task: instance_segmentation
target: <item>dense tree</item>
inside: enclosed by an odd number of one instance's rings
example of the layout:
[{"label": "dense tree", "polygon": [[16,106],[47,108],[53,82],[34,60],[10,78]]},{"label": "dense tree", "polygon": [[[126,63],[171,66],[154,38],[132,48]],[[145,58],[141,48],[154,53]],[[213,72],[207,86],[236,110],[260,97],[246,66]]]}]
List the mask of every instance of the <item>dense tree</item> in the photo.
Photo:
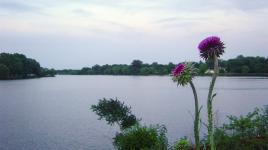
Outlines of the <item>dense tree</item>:
[{"label": "dense tree", "polygon": [[29,59],[28,57],[24,63],[24,76],[27,76],[29,74],[35,74],[36,76],[40,76],[41,74],[41,69],[40,65],[36,60],[32,59]]},{"label": "dense tree", "polygon": [[140,72],[140,70],[143,64],[143,62],[139,60],[133,60],[133,62],[131,64],[132,73],[135,74],[139,74]]},{"label": "dense tree", "polygon": [[56,70],[52,69],[45,68],[41,68],[40,76],[41,75],[43,77],[51,77],[52,75],[52,77],[56,75],[57,74]]},{"label": "dense tree", "polygon": [[146,75],[153,74],[153,69],[149,67],[142,67],[140,70],[140,74],[142,75]]},{"label": "dense tree", "polygon": [[234,59],[229,59],[227,62],[227,71],[231,73],[268,73],[268,59],[263,57],[245,57],[241,55],[240,55]]},{"label": "dense tree", "polygon": [[[93,67],[85,67],[80,70],[58,70],[57,73],[62,74],[70,74],[91,75],[100,75],[98,74],[105,75],[166,75],[170,74],[175,65],[175,64],[171,63],[167,64],[158,64],[156,61],[151,64],[144,63],[139,60],[133,60],[130,65],[116,64],[118,65],[109,65],[107,64],[102,66],[98,65],[94,65]],[[228,75],[243,75],[268,74],[268,58],[260,57],[245,57],[240,55],[234,59],[224,60],[219,60],[219,70],[221,74]],[[205,74],[208,69],[213,69],[213,63],[209,60],[205,62],[199,61],[201,62],[192,62],[195,67],[199,69],[199,75]]]},{"label": "dense tree", "polygon": [[9,68],[5,65],[4,64],[0,64],[0,79],[7,79],[9,76]]},{"label": "dense tree", "polygon": [[208,65],[205,63],[200,62],[199,69],[199,73],[201,74],[205,74],[205,73],[208,69]]},{"label": "dense tree", "polygon": [[33,59],[27,58],[25,55],[16,53],[14,54],[4,53],[0,53],[0,79],[8,79],[27,78],[33,77],[50,76],[54,76],[56,72],[55,70],[45,69],[47,68],[41,68],[40,64],[35,60]]}]

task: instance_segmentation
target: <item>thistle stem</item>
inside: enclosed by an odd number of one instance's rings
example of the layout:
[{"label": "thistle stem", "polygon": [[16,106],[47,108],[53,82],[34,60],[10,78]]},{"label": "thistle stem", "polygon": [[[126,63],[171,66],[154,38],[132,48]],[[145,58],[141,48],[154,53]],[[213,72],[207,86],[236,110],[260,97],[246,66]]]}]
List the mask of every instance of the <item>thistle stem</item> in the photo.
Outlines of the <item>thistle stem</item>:
[{"label": "thistle stem", "polygon": [[200,113],[199,109],[198,98],[196,90],[194,85],[192,81],[190,81],[190,85],[192,89],[194,97],[195,103],[195,112],[194,127],[194,133],[196,148],[196,150],[199,150],[200,148],[200,144],[199,139],[200,141],[199,132],[199,127]]},{"label": "thistle stem", "polygon": [[214,55],[214,72],[212,78],[212,80],[210,84],[208,96],[207,101],[207,105],[208,121],[208,135],[209,139],[210,147],[211,150],[215,150],[216,149],[214,141],[214,134],[213,117],[213,108],[212,110],[213,105],[212,103],[213,99],[212,95],[213,91],[217,76],[218,76],[218,59],[216,55]]}]

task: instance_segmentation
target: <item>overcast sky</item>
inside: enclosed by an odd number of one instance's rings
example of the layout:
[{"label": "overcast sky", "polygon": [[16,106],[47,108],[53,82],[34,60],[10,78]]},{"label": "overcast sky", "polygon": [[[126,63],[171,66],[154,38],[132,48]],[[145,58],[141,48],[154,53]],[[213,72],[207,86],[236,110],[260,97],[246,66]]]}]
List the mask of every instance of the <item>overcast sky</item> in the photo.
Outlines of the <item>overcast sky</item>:
[{"label": "overcast sky", "polygon": [[133,59],[139,59],[147,63],[151,63],[155,61],[160,63],[177,62],[188,60],[198,61],[200,60],[197,48],[198,43],[204,38],[211,35],[218,35],[226,45],[226,52],[223,57],[224,59],[233,58],[240,54],[248,56],[263,56],[268,57],[268,0],[0,0],[0,51],[12,53],[16,52],[21,53],[38,61],[45,67],[52,67],[58,69],[68,68],[79,69],[85,66],[91,66],[95,64],[130,64]]}]

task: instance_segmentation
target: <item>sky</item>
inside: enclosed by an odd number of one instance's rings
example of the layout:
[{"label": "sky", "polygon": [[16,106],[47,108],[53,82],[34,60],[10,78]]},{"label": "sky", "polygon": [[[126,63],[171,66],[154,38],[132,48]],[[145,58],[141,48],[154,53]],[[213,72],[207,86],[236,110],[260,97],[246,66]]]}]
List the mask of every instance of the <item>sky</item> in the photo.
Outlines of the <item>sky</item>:
[{"label": "sky", "polygon": [[226,46],[225,53],[222,58],[225,59],[233,58],[241,54],[248,56],[261,56],[268,57],[268,0],[0,0],[0,52],[17,53],[23,53],[28,57],[36,59],[44,67],[62,69],[66,68],[79,69],[85,66],[92,66],[96,64],[130,64],[133,59],[139,59],[146,63],[156,62],[166,64],[170,62],[177,63],[183,61],[201,61],[197,47],[201,40],[208,36],[214,35],[219,36]]}]

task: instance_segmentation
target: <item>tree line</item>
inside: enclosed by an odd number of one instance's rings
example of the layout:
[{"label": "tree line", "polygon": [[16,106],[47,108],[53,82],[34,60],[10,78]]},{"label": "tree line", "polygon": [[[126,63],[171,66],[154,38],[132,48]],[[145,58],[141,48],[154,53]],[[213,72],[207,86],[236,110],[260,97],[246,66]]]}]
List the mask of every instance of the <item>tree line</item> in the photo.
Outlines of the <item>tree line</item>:
[{"label": "tree line", "polygon": [[[153,64],[144,63],[140,60],[133,60],[130,65],[123,64],[105,65],[95,65],[91,67],[85,67],[79,70],[66,69],[62,70],[57,70],[58,75],[59,74],[82,75],[168,75],[175,66],[175,64],[171,62],[167,64],[159,64],[156,62],[151,63]],[[268,71],[268,58],[262,57],[256,56],[258,57],[245,57],[240,55],[235,58],[227,60],[219,60],[220,74],[223,75],[267,75]],[[204,62],[200,61],[201,62],[192,62],[199,71],[199,75],[205,75],[211,73],[209,72],[213,67],[213,63],[209,61]]]},{"label": "tree line", "polygon": [[39,63],[36,60],[29,58],[28,59],[25,55],[16,53],[12,54],[6,53],[0,53],[0,79],[17,79],[32,78],[36,77],[53,76],[57,73],[56,72],[54,69],[42,68]]},{"label": "tree line", "polygon": [[[79,70],[67,69],[61,70],[57,70],[45,68],[42,68],[39,63],[35,60],[27,57],[25,55],[16,53],[12,54],[6,53],[0,53],[0,79],[15,79],[28,78],[49,76],[53,76],[57,73],[58,74],[83,75],[168,75],[175,66],[176,64],[172,63],[164,64],[158,64],[156,61],[150,64],[144,63],[140,60],[133,60],[130,65],[123,64],[103,65],[95,65],[91,67],[85,67]],[[262,57],[245,57],[240,55],[235,58],[227,60],[219,60],[219,64],[220,70],[221,75],[263,75],[268,76],[268,58]],[[205,75],[211,73],[209,72],[213,67],[213,63],[209,61],[204,62],[200,61],[201,62],[192,62],[199,71],[199,75]]]}]

